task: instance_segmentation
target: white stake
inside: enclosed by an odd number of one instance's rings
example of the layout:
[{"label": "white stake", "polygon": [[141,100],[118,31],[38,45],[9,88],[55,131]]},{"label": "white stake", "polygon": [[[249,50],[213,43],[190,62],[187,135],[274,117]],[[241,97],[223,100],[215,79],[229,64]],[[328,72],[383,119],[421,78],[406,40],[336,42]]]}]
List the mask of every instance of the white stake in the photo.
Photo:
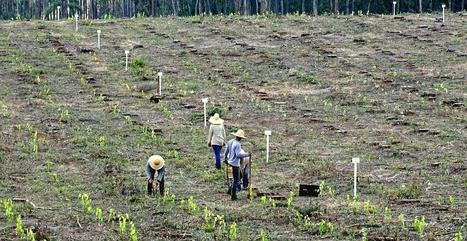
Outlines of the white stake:
[{"label": "white stake", "polygon": [[202,98],[202,100],[204,108],[204,125],[206,128],[207,124],[207,106],[208,98]]},{"label": "white stake", "polygon": [[396,6],[397,2],[395,1],[393,1],[393,17],[397,16],[396,15]]},{"label": "white stake", "polygon": [[162,72],[158,72],[158,95],[161,96],[162,96],[161,90],[162,88],[162,77],[163,73]]},{"label": "white stake", "polygon": [[268,164],[269,160],[269,140],[270,136],[272,133],[272,131],[270,130],[265,130],[265,132],[264,132],[266,136],[266,161]]},{"label": "white stake", "polygon": [[355,199],[357,196],[357,166],[360,162],[360,158],[356,157],[358,158],[352,158],[352,162],[354,165],[354,191],[353,195]]},{"label": "white stake", "polygon": [[128,72],[128,62],[129,50],[125,50],[125,54],[126,56],[125,60],[126,64],[125,67],[125,71]]},{"label": "white stake", "polygon": [[57,18],[58,21],[60,21],[60,12],[61,6],[57,6],[58,13]]},{"label": "white stake", "polygon": [[97,30],[98,42],[97,41],[98,47],[99,50],[100,48],[100,38],[101,30]]},{"label": "white stake", "polygon": [[442,12],[443,10],[442,15],[442,21],[444,24],[445,20],[445,9],[446,5],[444,4],[442,4],[442,10],[443,8]]},{"label": "white stake", "polygon": [[76,12],[75,17],[75,31],[78,32],[78,20],[79,16]]}]

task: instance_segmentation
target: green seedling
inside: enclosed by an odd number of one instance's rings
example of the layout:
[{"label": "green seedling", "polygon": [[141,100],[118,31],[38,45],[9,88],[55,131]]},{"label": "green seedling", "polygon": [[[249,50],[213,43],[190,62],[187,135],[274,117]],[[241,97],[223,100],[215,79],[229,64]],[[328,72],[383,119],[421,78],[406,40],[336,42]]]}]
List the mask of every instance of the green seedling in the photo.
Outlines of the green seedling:
[{"label": "green seedling", "polygon": [[106,143],[106,139],[105,136],[99,136],[98,140],[99,146],[103,147],[103,145],[104,147]]},{"label": "green seedling", "polygon": [[405,229],[406,228],[405,223],[406,221],[403,213],[400,213],[398,217],[398,220],[400,224],[402,229]]},{"label": "green seedling", "polygon": [[326,232],[326,222],[325,220],[321,220],[319,224],[319,229],[318,227],[319,233],[320,235],[324,235]]},{"label": "green seedling", "polygon": [[69,122],[70,118],[70,116],[68,110],[63,110],[59,108],[58,110],[60,117],[59,116],[59,121],[62,122],[66,123]]},{"label": "green seedling", "polygon": [[306,215],[303,219],[302,228],[302,230],[307,231],[311,228],[312,224],[310,218],[307,216]]},{"label": "green seedling", "polygon": [[162,199],[162,203],[165,205],[166,205],[170,204],[175,205],[175,195],[172,193],[167,189],[164,193],[164,195]]},{"label": "green seedling", "polygon": [[124,234],[126,232],[127,228],[127,222],[129,219],[129,215],[127,214],[123,215],[120,215],[119,218],[119,230],[121,234]]},{"label": "green seedling", "polygon": [[328,194],[331,199],[334,200],[335,196],[335,192],[332,187],[328,187]]},{"label": "green seedling", "polygon": [[215,229],[215,223],[214,214],[207,208],[205,208],[204,211],[204,230],[209,233],[214,231]]},{"label": "green seedling", "polygon": [[449,197],[449,203],[451,208],[453,208],[455,204],[455,199],[451,194]]},{"label": "green seedling", "polygon": [[37,154],[38,152],[38,134],[36,130],[35,132],[31,133],[31,142],[30,140],[31,148],[30,146],[31,150],[31,151],[33,154]]},{"label": "green seedling", "polygon": [[267,197],[265,196],[263,196],[260,198],[261,206],[266,206],[267,202]]},{"label": "green seedling", "polygon": [[47,173],[50,173],[52,171],[53,163],[49,160],[48,159],[45,163],[45,169]]},{"label": "green seedling", "polygon": [[423,237],[424,235],[425,229],[427,225],[426,221],[425,223],[425,218],[423,215],[421,219],[420,220],[417,216],[414,220],[414,222],[413,226],[415,230],[419,236],[419,237]]},{"label": "green seedling", "polygon": [[371,204],[369,200],[368,200],[364,202],[364,212],[369,215],[370,214],[374,214],[378,211],[377,210],[375,206]]},{"label": "green seedling", "polygon": [[259,238],[261,241],[269,241],[269,238],[263,229],[260,229]]},{"label": "green seedling", "polygon": [[362,239],[360,240],[364,241],[368,241],[367,234],[368,236],[367,231],[364,227],[361,231],[362,235]]},{"label": "green seedling", "polygon": [[11,223],[14,219],[13,204],[12,200],[10,199],[5,199],[7,200],[3,200],[3,204],[4,214],[7,219],[7,221]]},{"label": "green seedling", "polygon": [[136,241],[138,240],[137,233],[135,226],[133,222],[130,222],[130,241]]},{"label": "green seedling", "polygon": [[79,194],[78,196],[85,212],[92,213],[91,199],[90,198],[88,194]]},{"label": "green seedling", "polygon": [[110,208],[107,212],[107,221],[108,223],[113,222],[114,219],[116,215],[115,210],[112,208]]},{"label": "green seedling", "polygon": [[194,200],[193,196],[191,196],[187,199],[187,203],[188,209],[187,208],[188,213],[192,214],[196,214],[197,213],[199,209],[197,205]]},{"label": "green seedling", "polygon": [[464,239],[462,234],[463,233],[459,231],[459,232],[455,234],[455,236],[453,240],[456,241],[464,241]]},{"label": "green seedling", "polygon": [[322,197],[323,197],[324,193],[325,186],[325,182],[324,181],[320,181],[319,188],[319,196]]},{"label": "green seedling", "polygon": [[25,233],[21,217],[21,215],[17,215],[16,218],[16,233],[19,237],[23,237]]},{"label": "green seedling", "polygon": [[119,111],[119,107],[118,104],[113,104],[111,107],[111,111],[113,114],[117,114],[121,111]]},{"label": "green seedling", "polygon": [[354,215],[358,214],[358,213],[360,209],[360,202],[355,199],[352,202],[352,212]]},{"label": "green seedling", "polygon": [[332,235],[334,232],[334,225],[330,222],[326,222],[325,220],[321,220],[318,226],[318,230],[320,235],[324,235],[324,234],[328,233]]},{"label": "green seedling", "polygon": [[103,213],[101,208],[97,207],[95,210],[95,213],[96,219],[99,225],[101,225],[102,224],[104,220],[103,217]]},{"label": "green seedling", "polygon": [[30,229],[27,229],[26,236],[27,239],[31,241],[36,241],[36,236],[34,232]]},{"label": "green seedling", "polygon": [[390,208],[386,207],[385,206],[384,213],[384,220],[389,221],[392,219],[392,210]]},{"label": "green seedling", "polygon": [[236,240],[237,238],[237,225],[235,222],[230,225],[229,234],[229,240]]},{"label": "green seedling", "polygon": [[276,201],[270,197],[269,198],[269,202],[271,206],[271,207],[275,208],[276,206]]},{"label": "green seedling", "polygon": [[289,210],[292,206],[292,204],[295,194],[292,190],[289,194],[288,198],[287,199],[287,206]]}]

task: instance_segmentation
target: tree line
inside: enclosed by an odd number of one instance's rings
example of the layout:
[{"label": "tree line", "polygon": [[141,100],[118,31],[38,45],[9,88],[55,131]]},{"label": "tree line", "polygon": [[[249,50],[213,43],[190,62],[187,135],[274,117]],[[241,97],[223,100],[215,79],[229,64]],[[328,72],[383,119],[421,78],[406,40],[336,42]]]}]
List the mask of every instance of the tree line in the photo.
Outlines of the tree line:
[{"label": "tree line", "polygon": [[[308,14],[312,15],[325,14],[391,14],[393,10],[393,0],[0,0],[0,19],[35,19],[52,20],[70,18],[77,15],[82,19],[117,18],[127,17],[162,16],[172,15],[177,16],[187,16],[203,14],[235,14],[248,15],[269,13],[277,15],[290,14]],[[443,3],[447,10],[454,11],[465,11],[465,0],[396,0],[396,13],[402,13],[406,12],[417,13],[440,11]]]}]

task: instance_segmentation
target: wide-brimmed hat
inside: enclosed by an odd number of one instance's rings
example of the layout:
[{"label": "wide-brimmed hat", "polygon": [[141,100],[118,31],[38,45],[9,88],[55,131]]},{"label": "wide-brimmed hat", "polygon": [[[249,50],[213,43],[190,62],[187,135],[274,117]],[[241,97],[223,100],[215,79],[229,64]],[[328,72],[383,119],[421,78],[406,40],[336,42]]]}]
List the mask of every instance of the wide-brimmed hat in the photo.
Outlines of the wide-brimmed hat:
[{"label": "wide-brimmed hat", "polygon": [[152,169],[157,170],[161,169],[164,165],[164,160],[161,156],[157,155],[154,155],[150,157],[148,161]]},{"label": "wide-brimmed hat", "polygon": [[220,118],[220,117],[218,113],[215,113],[209,120],[210,123],[213,124],[223,124],[224,120]]},{"label": "wide-brimmed hat", "polygon": [[245,135],[244,131],[240,129],[235,133],[230,133],[235,136],[243,139],[246,138]]}]

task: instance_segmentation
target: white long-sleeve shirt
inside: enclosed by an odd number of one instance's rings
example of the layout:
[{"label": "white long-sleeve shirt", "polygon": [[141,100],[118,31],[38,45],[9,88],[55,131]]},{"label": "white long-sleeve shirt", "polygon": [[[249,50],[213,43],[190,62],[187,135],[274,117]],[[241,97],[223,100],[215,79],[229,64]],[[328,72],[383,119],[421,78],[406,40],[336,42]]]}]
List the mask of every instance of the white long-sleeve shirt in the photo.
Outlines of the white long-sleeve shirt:
[{"label": "white long-sleeve shirt", "polygon": [[211,143],[211,145],[216,145],[223,146],[225,143],[226,135],[225,131],[224,126],[223,124],[211,124],[209,129],[208,138],[208,143]]}]

